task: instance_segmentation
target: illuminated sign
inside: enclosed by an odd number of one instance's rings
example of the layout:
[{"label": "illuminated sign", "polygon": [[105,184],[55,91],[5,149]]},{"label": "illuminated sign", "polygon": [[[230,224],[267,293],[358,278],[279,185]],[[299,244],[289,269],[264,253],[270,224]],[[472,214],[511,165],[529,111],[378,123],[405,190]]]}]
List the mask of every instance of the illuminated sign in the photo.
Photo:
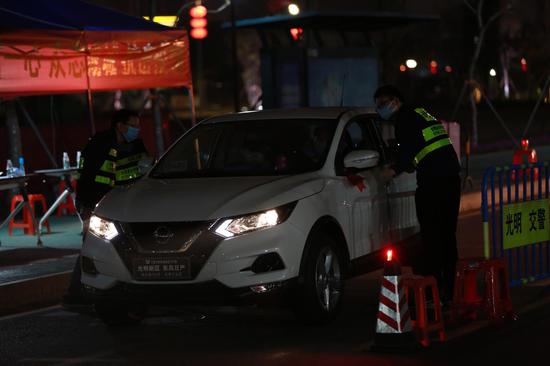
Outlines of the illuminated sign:
[{"label": "illuminated sign", "polygon": [[547,199],[543,199],[505,205],[503,207],[502,223],[503,245],[504,249],[509,249],[550,240],[549,204]]}]

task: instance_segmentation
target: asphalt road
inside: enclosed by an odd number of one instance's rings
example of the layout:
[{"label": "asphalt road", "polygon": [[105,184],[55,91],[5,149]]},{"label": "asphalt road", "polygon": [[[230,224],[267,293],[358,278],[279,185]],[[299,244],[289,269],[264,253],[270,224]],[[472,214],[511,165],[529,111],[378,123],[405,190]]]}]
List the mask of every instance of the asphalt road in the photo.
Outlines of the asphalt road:
[{"label": "asphalt road", "polygon": [[296,320],[288,310],[278,308],[232,307],[187,308],[178,310],[158,309],[140,325],[120,328],[109,328],[92,315],[70,313],[58,307],[20,316],[0,319],[0,365],[276,365],[433,365],[544,364],[550,339],[550,297],[537,297],[538,305],[528,312],[520,314],[519,320],[508,323],[499,328],[483,327],[486,323],[480,322],[449,330],[450,339],[444,343],[433,342],[431,347],[410,354],[400,355],[376,354],[368,351],[368,345],[373,340],[379,283],[374,276],[363,276],[349,281],[342,314],[332,324],[318,327],[305,326]]},{"label": "asphalt road", "polygon": [[[141,325],[122,328],[109,328],[91,314],[75,314],[56,307],[28,314],[0,318],[0,366],[21,365],[243,365],[374,365],[378,366],[393,365],[543,365],[548,363],[548,347],[550,343],[550,296],[542,294],[542,289],[526,289],[528,293],[514,292],[522,305],[515,308],[519,313],[519,319],[499,327],[488,327],[486,322],[471,323],[457,328],[447,327],[449,339],[443,343],[435,342],[428,348],[409,354],[378,354],[367,351],[374,336],[379,286],[377,274],[353,279],[347,282],[347,290],[342,313],[332,324],[319,327],[306,326],[296,320],[288,310],[279,308],[251,307],[213,307],[174,309],[156,309]],[[459,240],[461,257],[481,255],[481,229],[479,211],[461,215],[457,236]]]}]

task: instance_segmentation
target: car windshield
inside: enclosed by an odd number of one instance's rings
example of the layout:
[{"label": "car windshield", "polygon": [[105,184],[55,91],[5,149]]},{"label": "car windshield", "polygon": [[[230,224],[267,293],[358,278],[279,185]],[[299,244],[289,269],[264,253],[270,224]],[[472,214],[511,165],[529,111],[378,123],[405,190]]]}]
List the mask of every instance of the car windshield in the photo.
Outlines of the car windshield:
[{"label": "car windshield", "polygon": [[228,176],[267,176],[297,174],[318,170],[323,166],[332,140],[336,124],[334,120],[328,119],[285,119],[281,120],[266,120],[208,123],[200,125],[185,136],[160,160],[151,173],[151,178],[217,177]]}]

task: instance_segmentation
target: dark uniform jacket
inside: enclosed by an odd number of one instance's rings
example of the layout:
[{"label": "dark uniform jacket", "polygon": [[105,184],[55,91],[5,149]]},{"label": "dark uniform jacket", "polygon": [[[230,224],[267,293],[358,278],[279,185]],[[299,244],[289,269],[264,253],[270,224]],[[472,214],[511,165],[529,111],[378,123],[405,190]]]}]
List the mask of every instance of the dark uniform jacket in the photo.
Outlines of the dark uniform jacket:
[{"label": "dark uniform jacket", "polygon": [[398,145],[398,154],[397,161],[393,168],[398,174],[404,171],[417,171],[417,184],[420,186],[439,177],[457,177],[460,172],[460,164],[448,135],[440,122],[423,108],[412,108],[407,105],[403,105],[393,118],[395,122],[395,134]]},{"label": "dark uniform jacket", "polygon": [[123,185],[130,184],[141,176],[138,165],[139,161],[148,156],[147,151],[141,139],[138,139],[130,143],[125,143],[118,145],[116,137],[116,132],[113,128],[106,131],[100,132],[92,137],[84,149],[82,153],[79,169],[80,175],[77,186],[76,193],[76,199],[78,204],[92,210],[102,197],[116,185]]}]

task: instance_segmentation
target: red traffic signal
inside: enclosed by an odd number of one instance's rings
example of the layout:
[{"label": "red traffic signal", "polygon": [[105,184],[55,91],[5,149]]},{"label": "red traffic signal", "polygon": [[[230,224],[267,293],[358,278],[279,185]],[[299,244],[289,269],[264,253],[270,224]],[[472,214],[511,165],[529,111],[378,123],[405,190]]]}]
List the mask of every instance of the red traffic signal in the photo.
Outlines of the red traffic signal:
[{"label": "red traffic signal", "polygon": [[206,16],[207,14],[207,8],[201,5],[197,5],[192,7],[189,12],[191,17],[190,24],[191,29],[190,32],[191,37],[198,40],[206,38],[208,34],[208,32],[206,28],[207,24]]},{"label": "red traffic signal", "polygon": [[291,28],[290,31],[291,36],[294,41],[299,41],[302,39],[303,35],[303,29],[301,28]]},{"label": "red traffic signal", "polygon": [[521,64],[521,68],[522,72],[527,72],[527,62],[525,58],[521,58],[520,62]]},{"label": "red traffic signal", "polygon": [[192,7],[189,12],[190,16],[193,18],[202,18],[206,17],[207,13],[207,8],[201,5],[197,5],[197,6]]},{"label": "red traffic signal", "polygon": [[434,60],[433,59],[430,63],[430,73],[434,75],[437,74],[438,68],[438,63]]}]

